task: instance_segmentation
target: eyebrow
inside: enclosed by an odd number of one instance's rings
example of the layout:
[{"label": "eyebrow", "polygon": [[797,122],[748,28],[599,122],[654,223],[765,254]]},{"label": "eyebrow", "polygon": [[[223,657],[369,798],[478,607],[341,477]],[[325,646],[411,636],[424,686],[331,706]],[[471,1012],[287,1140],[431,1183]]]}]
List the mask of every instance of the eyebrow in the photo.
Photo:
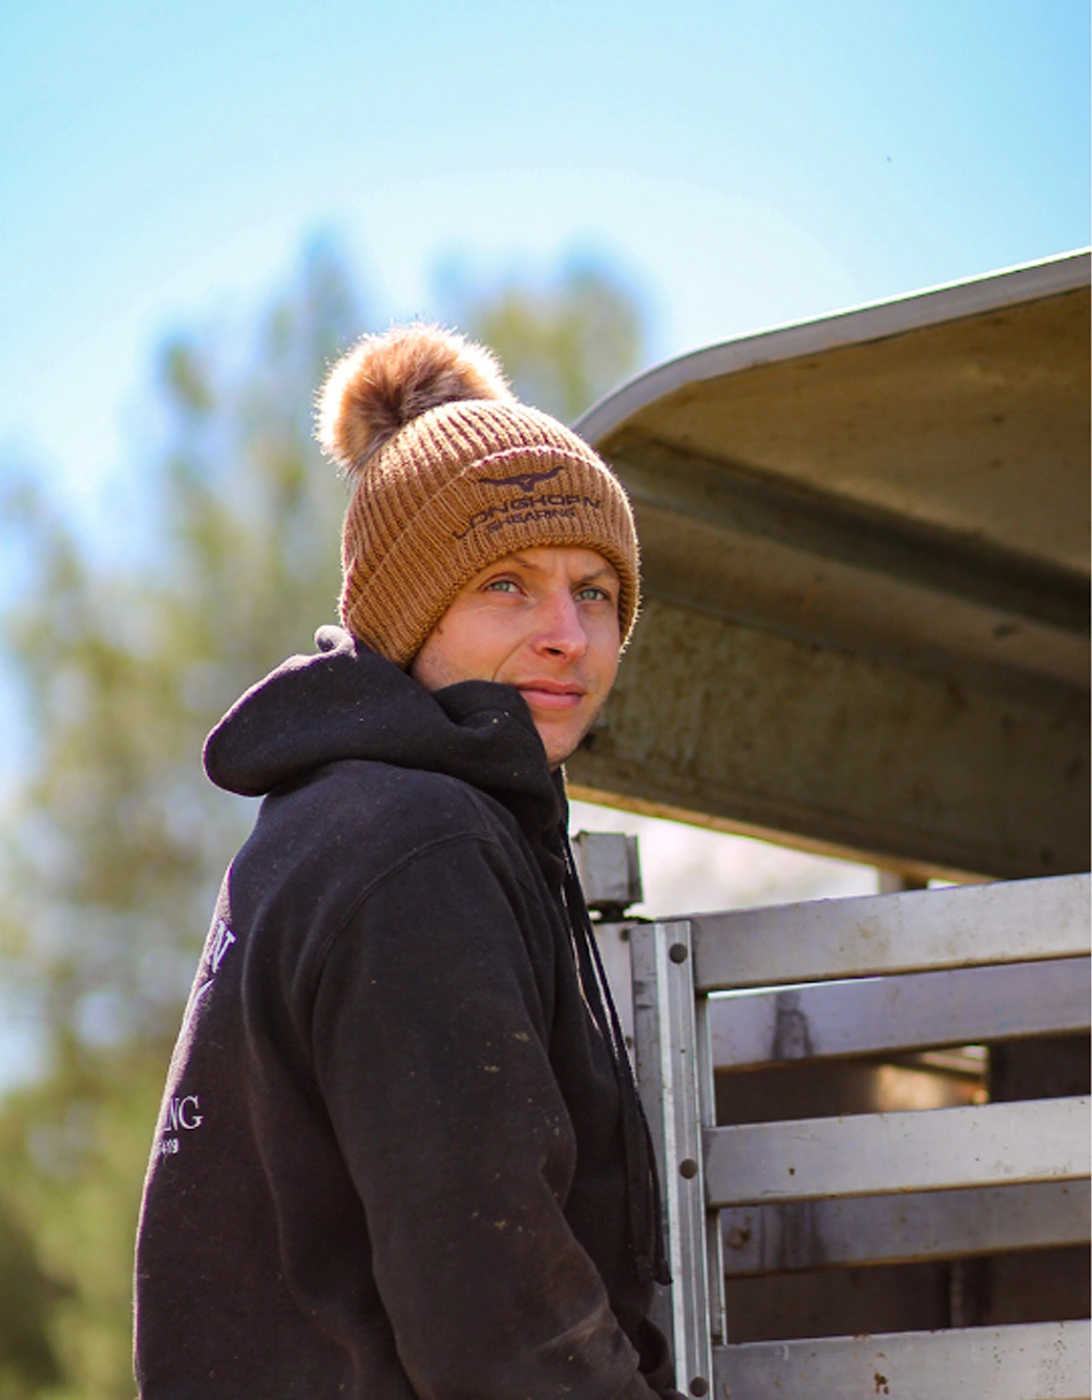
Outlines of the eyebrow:
[{"label": "eyebrow", "polygon": [[[612,578],[618,578],[617,570],[607,561],[602,567],[591,571],[581,577],[579,582],[583,583],[592,581],[603,577]],[[532,572],[544,572],[542,566],[537,565],[518,554],[514,553],[506,557]]]}]

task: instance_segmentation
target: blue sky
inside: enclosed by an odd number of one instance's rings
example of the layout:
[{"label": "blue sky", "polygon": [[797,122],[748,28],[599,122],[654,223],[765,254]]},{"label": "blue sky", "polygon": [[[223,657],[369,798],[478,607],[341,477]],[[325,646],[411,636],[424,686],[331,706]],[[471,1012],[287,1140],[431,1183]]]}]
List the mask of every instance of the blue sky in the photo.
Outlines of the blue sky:
[{"label": "blue sky", "polygon": [[[304,244],[318,232],[332,233],[357,262],[375,322],[435,310],[440,270],[458,261],[486,279],[516,269],[543,277],[570,251],[594,252],[617,265],[647,306],[654,360],[766,327],[1048,256],[1089,242],[1088,13],[1085,0],[638,0],[378,4],[371,0],[192,0],[172,6],[129,0],[0,0],[0,458],[36,462],[75,509],[92,515],[133,451],[129,432],[157,343],[175,327],[246,313],[290,274]],[[864,889],[872,876],[735,840],[587,810],[579,820],[641,832],[651,900],[661,908],[770,899],[771,879],[783,898]],[[0,1019],[0,1084],[33,1061],[33,1030],[6,1004]],[[0,721],[0,774],[11,768],[15,742],[9,720]]]},{"label": "blue sky", "polygon": [[514,267],[545,274],[568,249],[590,249],[616,262],[642,294],[651,318],[653,359],[776,324],[1057,253],[1088,242],[1088,12],[1083,0],[685,0],[662,4],[553,0],[403,5],[313,0],[305,3],[191,0],[184,6],[0,0],[0,453],[34,457],[77,501],[94,497],[126,452],[126,427],[154,346],[171,327],[249,307],[289,271],[307,237],[331,230],[355,258],[379,320],[433,309],[437,268],[456,258],[486,276]]}]

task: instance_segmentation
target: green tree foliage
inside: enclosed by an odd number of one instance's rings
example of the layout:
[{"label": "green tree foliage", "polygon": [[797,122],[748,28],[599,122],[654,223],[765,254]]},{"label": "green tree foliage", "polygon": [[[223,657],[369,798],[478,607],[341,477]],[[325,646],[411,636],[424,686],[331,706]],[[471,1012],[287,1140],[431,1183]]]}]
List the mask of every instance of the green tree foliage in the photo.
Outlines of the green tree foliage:
[{"label": "green tree foliage", "polygon": [[[346,493],[312,441],[312,399],[330,361],[367,325],[342,260],[326,245],[309,251],[298,274],[246,334],[210,331],[173,336],[156,357],[150,434],[130,515],[140,531],[122,527],[112,564],[69,527],[57,505],[28,479],[0,481],[3,524],[25,564],[18,597],[1,618],[8,660],[23,690],[30,758],[14,812],[0,835],[0,977],[38,1010],[49,1066],[40,1080],[0,1104],[0,1400],[118,1400],[131,1396],[129,1291],[136,1210],[169,1051],[221,872],[253,818],[253,805],[212,790],[199,767],[202,738],[236,696],[289,653],[309,650],[315,627],[336,617],[339,524]],[[566,270],[551,294],[513,282],[489,294],[464,294],[460,327],[498,348],[524,396],[570,418],[636,365],[640,322],[632,303],[607,274],[586,267]]]},{"label": "green tree foliage", "polygon": [[0,1359],[27,1393],[88,1397],[131,1396],[128,1327],[133,1227],[165,1063],[221,869],[249,822],[248,804],[215,793],[199,768],[201,739],[234,697],[287,653],[309,649],[314,627],[334,617],[338,578],[337,531],[345,492],[311,441],[311,397],[331,358],[355,336],[362,318],[338,259],[320,246],[246,339],[208,334],[174,336],[162,349],[155,368],[154,439],[137,503],[142,538],[125,529],[123,562],[109,566],[66,526],[57,508],[27,481],[8,486],[7,527],[31,562],[17,602],[4,619],[9,655],[25,691],[33,759],[2,849],[5,966],[39,1008],[51,1059],[46,1080],[7,1101],[0,1116],[0,1161],[12,1215],[33,1245],[13,1259],[26,1281],[27,1317],[16,1336],[0,1323]]},{"label": "green tree foliage", "polygon": [[10,1400],[33,1394],[59,1381],[60,1369],[56,1350],[47,1331],[46,1321],[55,1302],[64,1290],[42,1270],[33,1241],[24,1227],[9,1208],[0,1202],[0,1397]]},{"label": "green tree foliage", "polygon": [[212,874],[238,836],[245,813],[213,793],[200,776],[201,737],[234,697],[285,654],[309,648],[314,627],[334,615],[338,576],[337,531],[345,493],[311,440],[311,396],[331,357],[350,340],[361,317],[333,255],[320,248],[308,258],[298,282],[262,317],[254,340],[238,348],[222,337],[177,335],[161,351],[156,370],[157,443],[136,504],[144,528],[122,563],[108,568],[66,528],[54,507],[26,486],[13,502],[36,572],[5,622],[11,652],[27,693],[38,758],[24,792],[19,824],[7,842],[8,875],[19,892],[25,958],[35,962],[54,1035],[76,1032],[91,1043],[119,1043],[172,1026],[209,899]]}]

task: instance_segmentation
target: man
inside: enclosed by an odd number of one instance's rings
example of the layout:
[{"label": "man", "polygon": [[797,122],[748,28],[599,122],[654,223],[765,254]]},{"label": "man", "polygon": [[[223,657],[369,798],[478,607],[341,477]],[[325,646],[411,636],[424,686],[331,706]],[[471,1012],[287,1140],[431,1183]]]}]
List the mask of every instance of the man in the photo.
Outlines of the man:
[{"label": "man", "polygon": [[343,531],[342,629],[322,629],[317,656],[292,658],[243,697],[208,738],[205,768],[223,788],[265,798],[254,832],[227,872],[172,1063],[145,1191],[137,1250],[137,1374],[145,1400],[204,1396],[368,1400],[637,1400],[676,1395],[665,1340],[647,1318],[654,1280],[665,1281],[655,1174],[645,1127],[567,845],[561,768],[605,702],[638,605],[637,545],[627,499],[605,464],[559,422],[515,402],[487,351],[419,325],[368,339],[334,370],[323,397],[320,436],[354,483]]}]

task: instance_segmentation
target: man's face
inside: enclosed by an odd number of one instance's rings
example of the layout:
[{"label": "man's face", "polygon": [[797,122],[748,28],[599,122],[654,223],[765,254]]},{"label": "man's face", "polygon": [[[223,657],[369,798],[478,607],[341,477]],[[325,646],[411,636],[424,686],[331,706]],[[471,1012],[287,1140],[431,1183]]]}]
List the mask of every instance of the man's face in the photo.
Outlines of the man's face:
[{"label": "man's face", "polygon": [[526,700],[552,767],[558,766],[575,750],[609,694],[617,669],[621,641],[618,608],[620,584],[617,572],[605,558],[591,549],[549,546],[530,548],[503,558],[480,572],[460,591],[411,664],[409,673],[429,691],[472,678],[514,685]]}]

